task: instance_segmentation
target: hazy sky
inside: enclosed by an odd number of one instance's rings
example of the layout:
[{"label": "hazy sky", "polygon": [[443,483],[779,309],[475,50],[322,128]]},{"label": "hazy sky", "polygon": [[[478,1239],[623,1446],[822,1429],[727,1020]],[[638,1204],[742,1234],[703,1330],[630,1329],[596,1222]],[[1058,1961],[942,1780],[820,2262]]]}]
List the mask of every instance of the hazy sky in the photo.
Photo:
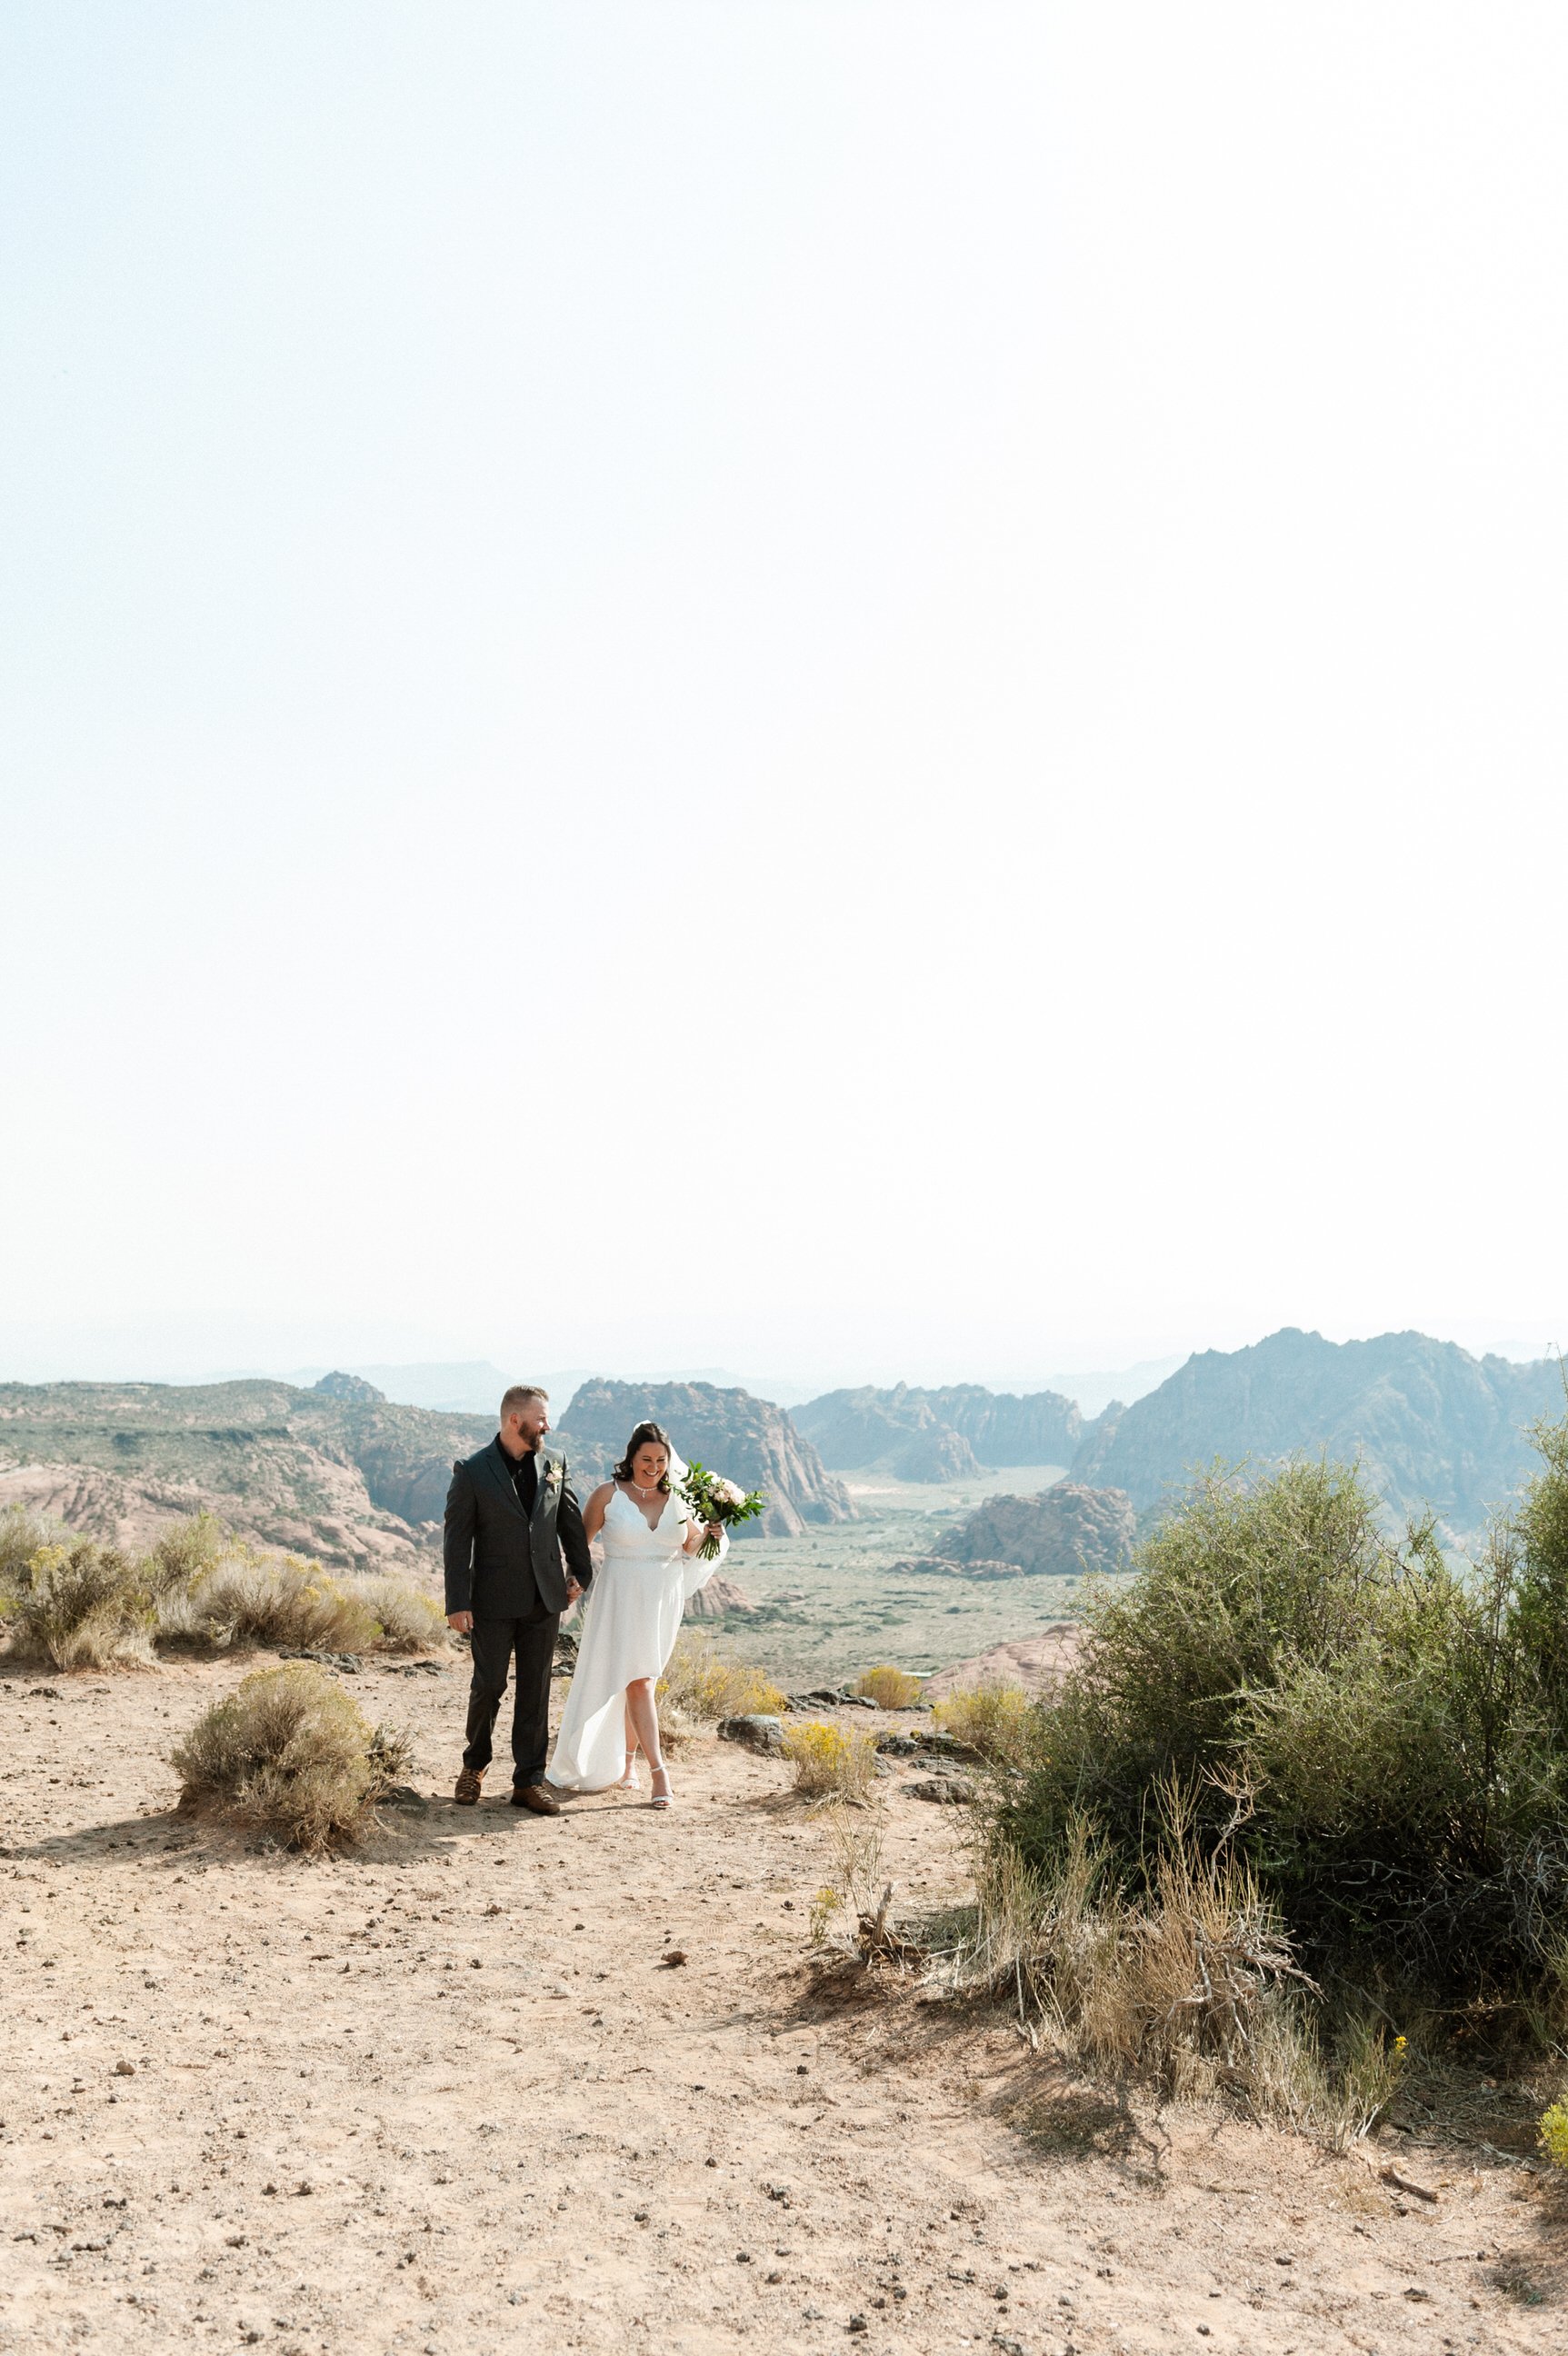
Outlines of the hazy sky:
[{"label": "hazy sky", "polygon": [[5,1141],[0,1159],[0,1375],[194,1372],[224,1364],[487,1355],[510,1367],[729,1363],[820,1378],[1001,1376],[1251,1339],[1281,1323],[1568,1343],[1563,1017],[1568,730],[1568,16],[1559,5],[1185,5],[396,0],[9,0],[0,16]]}]

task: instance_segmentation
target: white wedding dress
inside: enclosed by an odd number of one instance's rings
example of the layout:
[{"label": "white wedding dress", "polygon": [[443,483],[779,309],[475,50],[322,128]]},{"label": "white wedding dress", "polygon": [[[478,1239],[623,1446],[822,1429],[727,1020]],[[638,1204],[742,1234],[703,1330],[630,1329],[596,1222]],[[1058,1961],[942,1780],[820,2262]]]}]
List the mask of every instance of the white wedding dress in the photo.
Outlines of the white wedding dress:
[{"label": "white wedding dress", "polygon": [[721,1534],[719,1555],[711,1560],[682,1550],[693,1515],[683,1497],[674,1489],[665,1497],[658,1526],[651,1526],[637,1503],[617,1485],[609,1500],[603,1526],[604,1559],[587,1592],[575,1668],[546,1780],[562,1790],[597,1791],[618,1783],[626,1771],[625,1704],[628,1681],[660,1676],[674,1647],[686,1600],[705,1585],[728,1547],[727,1534]]}]

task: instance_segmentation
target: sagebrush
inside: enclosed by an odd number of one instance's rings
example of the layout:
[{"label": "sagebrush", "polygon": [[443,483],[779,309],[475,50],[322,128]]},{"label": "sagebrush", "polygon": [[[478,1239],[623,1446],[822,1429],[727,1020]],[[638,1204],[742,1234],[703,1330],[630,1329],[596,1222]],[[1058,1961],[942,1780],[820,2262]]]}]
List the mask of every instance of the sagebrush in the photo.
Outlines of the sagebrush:
[{"label": "sagebrush", "polygon": [[255,1645],[338,1651],[416,1652],[446,1644],[445,1615],[436,1601],[398,1579],[341,1580],[309,1560],[261,1553],[234,1537],[207,1511],[170,1524],[141,1555],[59,1527],[25,1507],[0,1515],[0,1612],[9,1622],[14,1656],[46,1659],[61,1670],[151,1662],[157,1645],[228,1648]]},{"label": "sagebrush", "polygon": [[144,1569],[120,1549],[88,1537],[68,1536],[62,1541],[38,1547],[18,1575],[10,1603],[13,1653],[19,1658],[47,1659],[58,1669],[96,1668],[151,1660],[156,1611],[155,1596]]},{"label": "sagebrush", "polygon": [[692,1720],[708,1724],[726,1717],[757,1714],[776,1715],[786,1707],[784,1694],[761,1669],[720,1654],[707,1638],[682,1631],[656,1688],[656,1697],[662,1715],[666,1707]]},{"label": "sagebrush", "polygon": [[1026,1751],[1031,1698],[1020,1684],[993,1677],[983,1677],[972,1686],[955,1688],[933,1706],[938,1727],[990,1761],[1005,1762],[1020,1759]]},{"label": "sagebrush", "polygon": [[845,1730],[822,1720],[786,1724],[782,1737],[783,1755],[792,1767],[795,1788],[811,1794],[832,1794],[845,1802],[863,1804],[871,1796],[877,1772],[877,1745],[874,1737],[855,1730]]},{"label": "sagebrush", "polygon": [[923,1683],[920,1678],[894,1665],[883,1664],[875,1666],[862,1674],[854,1688],[857,1695],[874,1701],[879,1708],[888,1710],[907,1709],[920,1699]]},{"label": "sagebrush", "polygon": [[360,1837],[371,1818],[375,1802],[408,1764],[406,1746],[385,1728],[373,1727],[341,1687],[315,1663],[287,1663],[247,1676],[234,1693],[208,1710],[170,1755],[181,1780],[180,1807],[189,1813],[213,1813],[241,1826],[266,1831],[291,1847],[314,1856]]}]

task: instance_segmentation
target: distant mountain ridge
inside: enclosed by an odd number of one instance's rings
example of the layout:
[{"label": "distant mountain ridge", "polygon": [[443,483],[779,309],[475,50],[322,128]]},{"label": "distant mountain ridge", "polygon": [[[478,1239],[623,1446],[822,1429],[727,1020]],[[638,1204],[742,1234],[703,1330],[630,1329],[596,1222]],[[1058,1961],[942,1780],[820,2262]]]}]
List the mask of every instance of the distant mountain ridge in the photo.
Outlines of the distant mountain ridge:
[{"label": "distant mountain ridge", "polygon": [[1430,1505],[1453,1539],[1471,1538],[1538,1465],[1525,1433],[1531,1421],[1564,1412],[1563,1377],[1555,1359],[1522,1364],[1493,1356],[1477,1359],[1458,1345],[1410,1331],[1337,1344],[1316,1333],[1288,1327],[1241,1351],[1197,1353],[1157,1388],[1087,1434],[1071,1464],[1075,1481],[1126,1490],[1141,1513],[1155,1505],[1197,1467],[1216,1460],[1275,1462],[1299,1452],[1361,1462],[1370,1481],[1396,1514],[1414,1514]]},{"label": "distant mountain ridge", "polygon": [[882,1465],[901,1479],[936,1482],[977,1473],[988,1467],[1071,1463],[1087,1428],[1078,1404],[1059,1393],[997,1394],[973,1383],[929,1389],[900,1384],[888,1389],[867,1386],[832,1391],[791,1410],[795,1427],[815,1444],[825,1464],[837,1470]]}]

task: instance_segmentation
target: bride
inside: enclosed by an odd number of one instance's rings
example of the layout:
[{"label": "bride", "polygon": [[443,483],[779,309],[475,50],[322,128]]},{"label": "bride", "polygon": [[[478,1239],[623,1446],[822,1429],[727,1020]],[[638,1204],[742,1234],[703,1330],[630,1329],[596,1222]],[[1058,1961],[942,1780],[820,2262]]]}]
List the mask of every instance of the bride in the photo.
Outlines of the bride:
[{"label": "bride", "polygon": [[[650,1765],[653,1807],[669,1808],[671,1796],[669,1774],[662,1760],[654,1686],[672,1653],[686,1601],[704,1584],[728,1547],[723,1528],[696,1521],[678,1485],[686,1468],[658,1423],[638,1424],[611,1480],[594,1490],[584,1509],[584,1529],[590,1541],[603,1533],[604,1562],[588,1592],[575,1671],[547,1778],[552,1786],[569,1790],[639,1789],[634,1759],[639,1743]],[[719,1537],[719,1555],[703,1561],[697,1551],[711,1530]]]}]

